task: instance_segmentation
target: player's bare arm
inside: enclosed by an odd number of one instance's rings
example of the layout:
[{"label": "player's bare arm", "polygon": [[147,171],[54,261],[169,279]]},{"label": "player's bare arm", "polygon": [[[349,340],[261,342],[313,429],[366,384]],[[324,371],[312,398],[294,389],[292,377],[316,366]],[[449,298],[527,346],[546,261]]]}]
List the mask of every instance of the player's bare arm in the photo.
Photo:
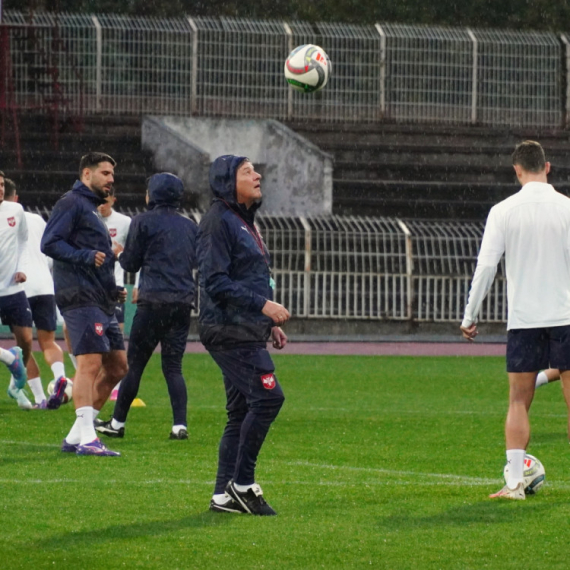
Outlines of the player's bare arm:
[{"label": "player's bare arm", "polygon": [[17,283],[22,283],[26,282],[27,278],[26,274],[22,272],[16,272],[14,275],[14,282]]},{"label": "player's bare arm", "polygon": [[98,251],[97,251],[95,255],[95,261],[94,259],[95,267],[97,267],[97,268],[102,266],[105,260],[106,256],[106,254],[102,252]]},{"label": "player's bare arm", "polygon": [[271,334],[273,347],[280,350],[284,348],[288,341],[288,337],[281,328],[276,326],[272,328]]},{"label": "player's bare arm", "polygon": [[286,322],[290,317],[290,313],[285,307],[278,303],[267,300],[261,312],[266,316],[267,316],[273,320],[275,324],[280,325]]},{"label": "player's bare arm", "polygon": [[471,342],[475,340],[475,338],[478,334],[478,332],[476,324],[473,324],[468,327],[460,326],[460,328],[462,332],[463,337],[467,340]]}]

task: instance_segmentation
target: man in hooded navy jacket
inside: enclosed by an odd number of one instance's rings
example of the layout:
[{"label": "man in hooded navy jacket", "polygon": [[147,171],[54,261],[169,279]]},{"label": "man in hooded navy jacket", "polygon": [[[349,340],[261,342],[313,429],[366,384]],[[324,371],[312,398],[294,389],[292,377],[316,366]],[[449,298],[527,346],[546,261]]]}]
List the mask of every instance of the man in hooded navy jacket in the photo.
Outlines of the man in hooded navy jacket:
[{"label": "man in hooded navy jacket", "polygon": [[[115,304],[126,300],[125,288],[117,288],[114,275],[115,258],[109,233],[97,210],[98,205],[104,204],[114,181],[115,161],[108,155],[93,151],[82,157],[80,163],[80,180],[55,204],[41,241],[42,252],[54,259],[53,271],[56,302],[66,322],[73,352],[78,364],[73,389],[73,398],[76,410],[76,421],[63,442],[61,450],[82,455],[115,456],[120,454],[106,448],[97,437],[92,423],[117,383],[126,373],[127,366],[122,333],[115,316]],[[64,395],[66,380],[59,379],[54,388],[54,396],[59,399]]]},{"label": "man in hooded navy jacket", "polygon": [[193,271],[196,266],[196,236],[198,228],[194,222],[177,211],[183,196],[184,188],[181,180],[168,172],[153,175],[149,180],[147,194],[148,211],[137,216],[131,222],[124,249],[119,255],[119,262],[124,270],[134,273],[140,271],[140,278],[136,312],[131,329],[127,358],[129,365],[129,371],[121,383],[112,419],[106,422],[96,421],[96,431],[112,437],[123,437],[128,412],[137,395],[142,374],[157,345],[161,343],[162,368],[168,387],[173,413],[173,426],[169,439],[188,439],[187,424],[187,392],[182,370],[182,359],[185,351],[195,293]]},{"label": "man in hooded navy jacket", "polygon": [[273,281],[271,277],[269,253],[254,224],[254,216],[261,203],[260,177],[247,157],[225,155],[216,159],[210,169],[210,185],[214,195],[212,206],[200,222],[197,244],[200,284],[200,339],[222,371],[227,399],[227,423],[220,443],[217,478],[209,509],[220,512],[233,512],[257,515],[276,515],[275,511],[265,502],[261,488],[255,481],[255,465],[263,442],[284,401],[283,391],[274,373],[275,367],[265,346],[270,336],[274,347],[280,349],[286,345],[287,337],[279,326],[288,320],[290,315],[286,308],[273,301]]}]

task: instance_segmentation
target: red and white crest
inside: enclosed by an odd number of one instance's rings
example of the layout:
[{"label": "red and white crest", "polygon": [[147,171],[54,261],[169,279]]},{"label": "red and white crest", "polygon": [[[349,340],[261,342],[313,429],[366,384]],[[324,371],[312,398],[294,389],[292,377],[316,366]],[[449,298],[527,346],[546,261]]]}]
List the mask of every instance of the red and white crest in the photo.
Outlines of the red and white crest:
[{"label": "red and white crest", "polygon": [[117,235],[117,229],[115,228],[109,228],[109,233],[112,238],[115,238]]},{"label": "red and white crest", "polygon": [[10,227],[15,227],[16,223],[16,219],[13,217],[11,217],[7,219],[8,223]]},{"label": "red and white crest", "polygon": [[266,389],[270,390],[274,388],[276,384],[276,380],[274,375],[272,374],[274,373],[270,373],[261,376],[261,380],[264,387]]},{"label": "red and white crest", "polygon": [[100,336],[104,335],[103,334],[103,325],[100,323],[95,323],[94,326],[95,332]]}]

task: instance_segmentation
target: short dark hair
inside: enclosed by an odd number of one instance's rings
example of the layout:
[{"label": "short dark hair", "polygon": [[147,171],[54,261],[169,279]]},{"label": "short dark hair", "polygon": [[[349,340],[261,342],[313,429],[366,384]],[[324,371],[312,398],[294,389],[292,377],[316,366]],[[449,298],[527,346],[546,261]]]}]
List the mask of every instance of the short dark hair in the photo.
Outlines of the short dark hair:
[{"label": "short dark hair", "polygon": [[520,165],[525,171],[535,173],[542,172],[545,168],[546,161],[544,151],[540,143],[530,140],[526,140],[516,146],[512,156],[512,161],[513,165]]},{"label": "short dark hair", "polygon": [[11,198],[17,194],[17,189],[16,185],[13,180],[5,177],[4,176],[5,186],[4,198]]},{"label": "short dark hair", "polygon": [[85,168],[93,168],[97,166],[103,162],[107,162],[111,163],[115,168],[116,162],[110,155],[100,152],[90,152],[85,155],[81,157],[79,168],[79,177],[81,178],[82,173]]},{"label": "short dark hair", "polygon": [[0,177],[6,178],[5,177],[5,175],[3,171],[0,171]]}]

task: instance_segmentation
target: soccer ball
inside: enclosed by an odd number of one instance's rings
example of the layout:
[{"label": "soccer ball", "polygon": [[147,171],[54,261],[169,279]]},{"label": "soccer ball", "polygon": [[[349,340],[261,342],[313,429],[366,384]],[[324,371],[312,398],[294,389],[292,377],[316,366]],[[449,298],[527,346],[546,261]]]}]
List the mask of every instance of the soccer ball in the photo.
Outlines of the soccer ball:
[{"label": "soccer ball", "polygon": [[[72,399],[72,394],[73,384],[72,380],[68,378],[67,383],[62,401],[63,404],[70,402]],[[51,396],[54,391],[54,387],[56,380],[53,380],[48,384],[47,389],[48,395]]]},{"label": "soccer ball", "polygon": [[286,60],[284,68],[284,72],[286,79],[290,86],[297,90],[307,93],[312,93],[320,90],[327,84],[331,71],[331,63],[327,55],[321,47],[310,44],[305,44],[297,47],[290,53]]},{"label": "soccer ball", "polygon": [[[523,474],[524,476],[525,494],[529,495],[537,493],[544,483],[545,479],[545,469],[541,462],[535,457],[529,454],[526,454],[524,460],[524,470]],[[507,463],[504,468],[504,475],[505,481],[507,481],[509,472],[508,465]]]}]

